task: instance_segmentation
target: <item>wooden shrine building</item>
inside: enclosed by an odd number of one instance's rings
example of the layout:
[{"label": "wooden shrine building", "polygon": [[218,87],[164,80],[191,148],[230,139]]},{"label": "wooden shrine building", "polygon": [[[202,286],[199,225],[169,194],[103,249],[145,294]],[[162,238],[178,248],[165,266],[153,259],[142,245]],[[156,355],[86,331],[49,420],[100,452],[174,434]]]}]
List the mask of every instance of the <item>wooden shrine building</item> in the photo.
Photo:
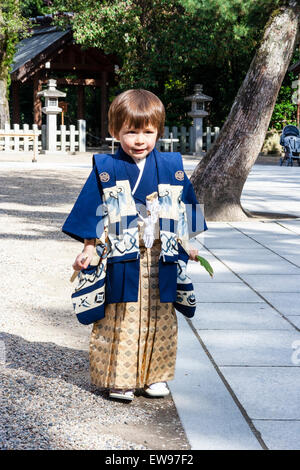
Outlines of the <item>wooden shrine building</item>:
[{"label": "wooden shrine building", "polygon": [[73,99],[73,114],[74,119],[86,119],[86,87],[97,88],[101,98],[96,102],[89,105],[92,125],[92,132],[96,132],[102,140],[108,135],[107,125],[108,97],[109,86],[114,84],[114,72],[117,61],[116,57],[106,55],[96,48],[83,49],[74,42],[71,28],[63,31],[51,25],[51,18],[41,18],[49,24],[41,24],[33,28],[33,35],[21,41],[18,45],[11,71],[11,77],[12,123],[20,124],[20,97],[22,93],[22,86],[29,84],[32,89],[33,123],[42,126],[42,101],[37,95],[46,85],[49,78],[57,79],[57,89],[63,88],[67,94],[64,105],[67,114],[68,104],[68,87],[76,87],[75,104]]}]

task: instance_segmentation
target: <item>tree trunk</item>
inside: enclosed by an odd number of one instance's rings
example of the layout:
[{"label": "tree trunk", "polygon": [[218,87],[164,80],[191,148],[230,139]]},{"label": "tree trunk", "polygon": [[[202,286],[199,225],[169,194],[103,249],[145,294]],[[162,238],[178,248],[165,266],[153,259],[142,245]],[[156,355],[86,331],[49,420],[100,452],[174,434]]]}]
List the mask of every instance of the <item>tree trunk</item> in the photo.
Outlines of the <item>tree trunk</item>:
[{"label": "tree trunk", "polygon": [[276,101],[278,93],[291,59],[296,45],[299,28],[299,7],[295,1],[274,12],[266,26],[262,42],[253,59],[244,81],[239,90],[230,112],[217,140],[211,149],[198,165],[190,177],[199,201],[204,204],[205,217],[209,220],[235,221],[247,219],[249,214],[241,206],[240,199],[244,184],[253,165],[262,147]]},{"label": "tree trunk", "polygon": [[4,79],[0,79],[0,129],[4,129],[4,126],[6,122],[10,123],[9,108],[7,97],[7,81]]},{"label": "tree trunk", "polygon": [[[6,47],[7,45],[5,36],[1,30],[0,39],[0,129],[4,129],[4,125],[6,122],[10,122],[8,99],[7,98],[7,81],[8,69],[7,65],[4,65],[4,61],[6,57]],[[0,25],[3,26],[4,19],[3,18],[1,7],[0,8]]]}]

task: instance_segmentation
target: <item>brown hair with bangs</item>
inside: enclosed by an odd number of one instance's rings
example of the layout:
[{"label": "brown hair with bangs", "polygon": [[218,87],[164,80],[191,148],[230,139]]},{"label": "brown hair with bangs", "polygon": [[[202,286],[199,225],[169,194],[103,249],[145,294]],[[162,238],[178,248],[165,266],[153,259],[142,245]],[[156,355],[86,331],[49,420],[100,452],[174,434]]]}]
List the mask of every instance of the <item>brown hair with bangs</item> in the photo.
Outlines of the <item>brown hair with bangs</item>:
[{"label": "brown hair with bangs", "polygon": [[124,124],[131,128],[140,129],[149,125],[151,125],[158,130],[158,134],[157,139],[163,137],[164,132],[165,114],[165,109],[163,104],[157,96],[151,92],[143,89],[131,89],[123,92],[114,99],[110,106],[108,114],[108,130],[111,135],[117,138],[120,130]]}]

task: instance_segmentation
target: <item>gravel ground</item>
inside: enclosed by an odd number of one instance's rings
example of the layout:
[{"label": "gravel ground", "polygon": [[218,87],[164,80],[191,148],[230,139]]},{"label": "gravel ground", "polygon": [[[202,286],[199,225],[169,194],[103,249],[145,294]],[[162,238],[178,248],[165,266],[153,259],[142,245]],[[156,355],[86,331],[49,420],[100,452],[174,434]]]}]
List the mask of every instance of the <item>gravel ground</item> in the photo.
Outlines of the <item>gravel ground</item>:
[{"label": "gravel ground", "polygon": [[1,279],[2,291],[0,311],[0,330],[1,417],[0,426],[0,449],[185,449],[190,448],[171,397],[160,399],[150,399],[138,394],[130,404],[109,400],[106,390],[97,390],[89,381],[88,345],[91,326],[80,325],[73,314],[70,297],[72,289],[69,279],[72,273],[71,265],[75,257],[82,249],[82,245],[61,233],[61,227],[90,171],[89,169],[38,170],[2,168],[0,180],[1,188],[0,211],[0,258],[2,262]]}]

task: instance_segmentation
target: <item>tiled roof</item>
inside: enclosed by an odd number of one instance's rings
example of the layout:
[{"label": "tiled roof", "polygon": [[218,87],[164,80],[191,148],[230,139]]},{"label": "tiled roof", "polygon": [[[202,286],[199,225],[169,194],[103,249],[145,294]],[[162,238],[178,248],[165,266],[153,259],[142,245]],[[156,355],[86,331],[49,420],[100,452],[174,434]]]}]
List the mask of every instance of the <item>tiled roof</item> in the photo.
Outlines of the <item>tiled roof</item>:
[{"label": "tiled roof", "polygon": [[63,31],[59,30],[54,26],[47,26],[36,30],[33,35],[20,41],[17,46],[17,50],[14,57],[14,61],[10,73],[14,73],[18,69],[29,61],[33,59],[47,49],[50,45],[63,37],[69,33],[69,29]]}]

